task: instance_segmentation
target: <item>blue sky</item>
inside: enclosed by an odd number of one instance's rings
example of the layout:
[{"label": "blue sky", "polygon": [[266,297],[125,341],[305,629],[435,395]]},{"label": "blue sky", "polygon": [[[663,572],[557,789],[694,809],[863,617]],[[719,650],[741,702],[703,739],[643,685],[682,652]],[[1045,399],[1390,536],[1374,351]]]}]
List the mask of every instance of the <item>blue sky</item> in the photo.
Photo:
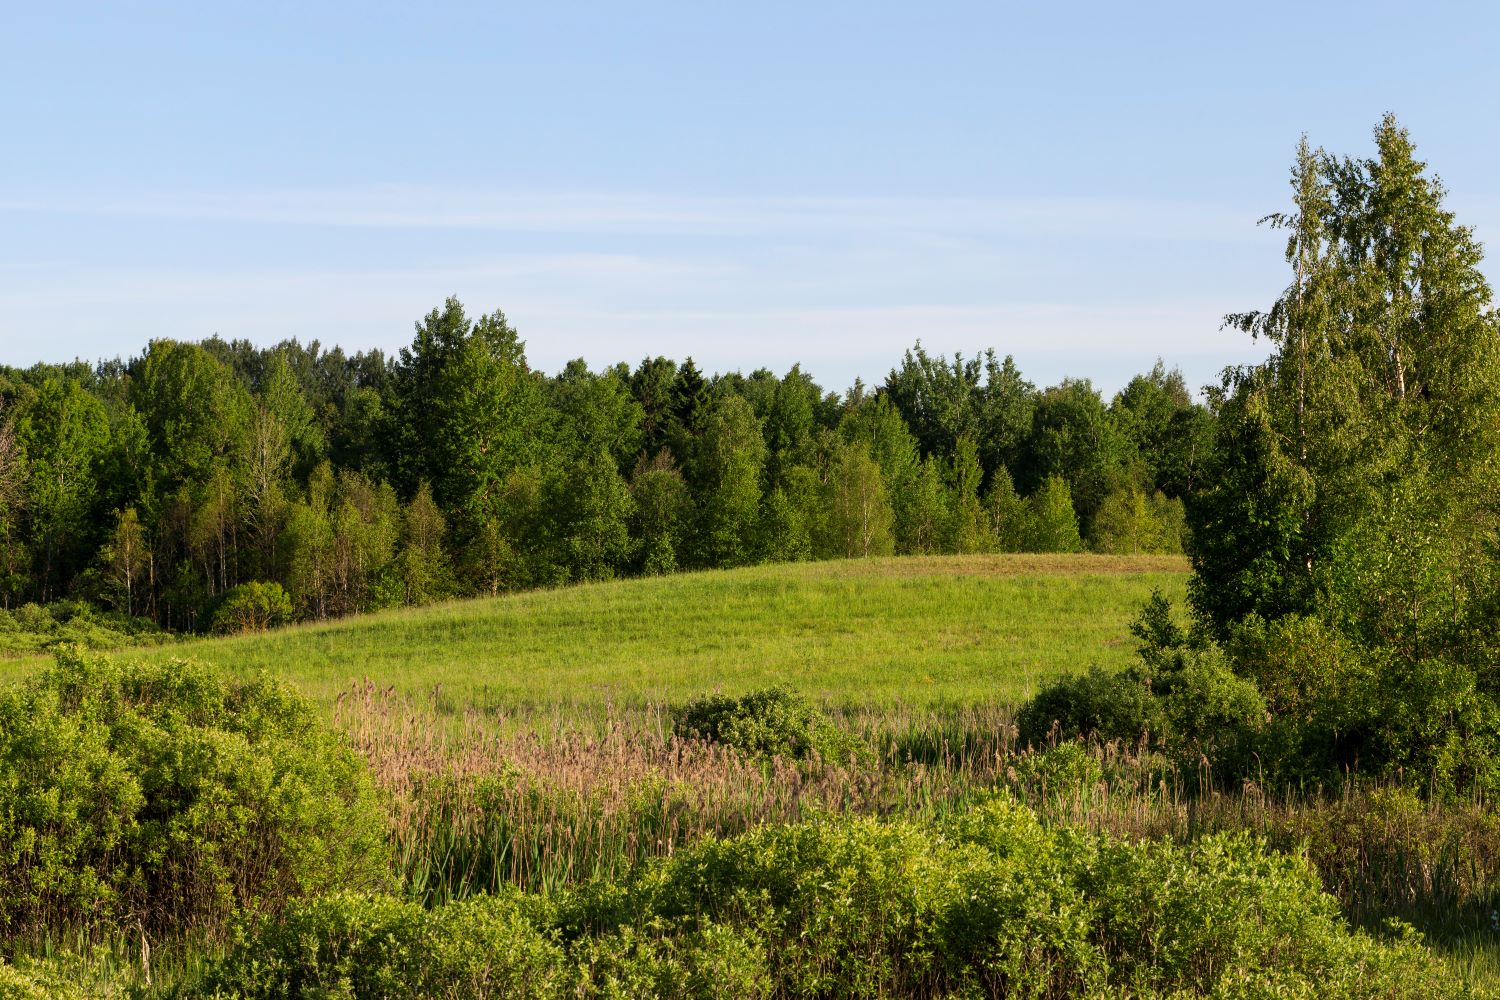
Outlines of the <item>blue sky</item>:
[{"label": "blue sky", "polygon": [[1010,353],[1035,382],[1087,376],[1109,392],[1161,355],[1201,385],[1224,365],[1257,358],[1257,346],[1217,326],[1222,313],[1267,304],[1285,280],[1278,239],[1254,221],[1287,203],[1286,172],[1299,134],[1338,152],[1364,153],[1381,113],[1395,110],[1450,190],[1450,206],[1485,239],[1500,229],[1500,141],[1490,123],[1500,88],[1500,15],[1479,4],[705,4],[23,4],[0,0],[0,150],[0,364],[136,354],[151,337],[295,338],[392,350],[410,341],[412,322],[453,293],[475,312],[503,308],[540,367],[693,354],[707,370],[803,365],[830,388],[880,380],[917,337],[931,350]]}]

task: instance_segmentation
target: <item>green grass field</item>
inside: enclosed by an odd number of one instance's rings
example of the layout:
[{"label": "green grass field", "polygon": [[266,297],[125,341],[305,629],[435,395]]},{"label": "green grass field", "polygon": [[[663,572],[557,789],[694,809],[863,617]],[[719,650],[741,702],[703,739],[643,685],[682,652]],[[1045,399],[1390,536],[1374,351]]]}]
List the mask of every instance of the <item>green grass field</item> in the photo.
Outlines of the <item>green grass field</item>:
[{"label": "green grass field", "polygon": [[458,709],[534,709],[565,705],[626,705],[679,700],[717,689],[732,693],[781,682],[834,705],[921,707],[954,703],[1020,703],[1041,681],[1094,664],[1122,666],[1133,653],[1127,625],[1155,587],[1177,600],[1185,593],[1187,561],[1171,557],[1035,556],[998,555],[844,561],[756,567],[591,585],[387,612],[243,637],[194,641],[147,652],[148,657],[191,656],[238,671],[268,670],[327,704],[356,680],[425,699],[439,686],[439,703]]}]

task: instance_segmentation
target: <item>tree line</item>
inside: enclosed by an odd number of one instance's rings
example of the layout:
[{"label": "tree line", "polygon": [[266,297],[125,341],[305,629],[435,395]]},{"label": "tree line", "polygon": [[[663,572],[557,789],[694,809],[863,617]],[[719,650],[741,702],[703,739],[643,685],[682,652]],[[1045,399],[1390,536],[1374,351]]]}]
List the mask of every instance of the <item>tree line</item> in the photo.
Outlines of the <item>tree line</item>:
[{"label": "tree line", "polygon": [[692,362],[656,357],[594,371],[579,359],[551,377],[530,367],[518,334],[499,311],[472,318],[453,298],[418,322],[412,343],[392,357],[288,341],[266,349],[215,337],[195,344],[159,339],[130,359],[0,370],[0,605],[82,599],[177,630],[253,627],[291,618],[325,618],[385,606],[615,577],[762,562],[909,553],[1028,551],[1182,552],[1185,538],[1184,500],[1197,488],[1214,437],[1214,417],[1161,362],[1106,402],[1087,379],[1039,389],[992,351],[973,357],[931,355],[917,342],[879,387],[827,392],[801,369],[706,375]]}]

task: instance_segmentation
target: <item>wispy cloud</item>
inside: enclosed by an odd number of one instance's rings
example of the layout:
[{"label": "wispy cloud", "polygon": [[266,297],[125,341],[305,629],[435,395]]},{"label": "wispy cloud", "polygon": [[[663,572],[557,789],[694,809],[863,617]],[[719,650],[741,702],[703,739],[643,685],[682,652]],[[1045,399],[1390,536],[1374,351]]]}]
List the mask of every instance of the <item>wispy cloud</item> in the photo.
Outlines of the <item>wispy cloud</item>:
[{"label": "wispy cloud", "polygon": [[199,338],[213,333],[267,344],[286,337],[392,350],[410,341],[411,322],[454,293],[476,311],[502,307],[521,331],[534,364],[551,371],[577,355],[597,364],[656,354],[695,356],[709,370],[785,368],[800,360],[833,386],[880,379],[918,337],[939,352],[995,348],[1014,355],[1038,381],[1091,373],[1107,385],[1165,355],[1169,361],[1199,358],[1202,380],[1247,352],[1242,338],[1216,332],[1223,311],[1254,304],[1276,287],[1256,270],[1247,295],[1243,262],[1258,259],[1275,269],[1274,235],[1254,228],[1252,214],[1229,207],[1097,199],[722,197],[453,191],[402,186],[298,191],[99,197],[0,197],[0,228],[8,214],[43,236],[75,232],[101,240],[50,239],[43,254],[18,241],[0,256],[0,362],[22,364],[76,354],[92,357],[137,351],[153,336]]},{"label": "wispy cloud", "polygon": [[625,193],[460,190],[404,185],[339,188],[182,193],[141,192],[127,196],[15,194],[0,198],[0,212],[129,217],[269,225],[367,228],[488,230],[512,232],[714,237],[821,236],[881,233],[984,235],[1027,238],[1145,239],[1239,241],[1253,238],[1256,211],[1239,206],[1168,201],[1047,197],[985,198],[787,196],[726,197]]}]

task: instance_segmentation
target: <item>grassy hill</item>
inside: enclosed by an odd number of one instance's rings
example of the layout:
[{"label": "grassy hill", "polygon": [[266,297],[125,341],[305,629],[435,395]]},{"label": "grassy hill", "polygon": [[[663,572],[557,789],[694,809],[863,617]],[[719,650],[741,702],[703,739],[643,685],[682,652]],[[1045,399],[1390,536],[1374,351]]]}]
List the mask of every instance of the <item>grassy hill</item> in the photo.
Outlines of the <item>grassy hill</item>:
[{"label": "grassy hill", "polygon": [[995,555],[885,559],[768,566],[614,582],[393,611],[253,636],[195,641],[151,652],[150,657],[189,655],[242,672],[262,668],[285,677],[326,703],[359,679],[419,697],[437,692],[446,707],[543,709],[558,705],[623,705],[679,699],[718,689],[731,693],[780,682],[832,703],[854,706],[924,706],[956,702],[1020,702],[1043,680],[1093,664],[1120,665],[1132,654],[1127,625],[1154,587],[1177,599],[1184,594],[1188,564],[1177,557],[1140,557]]}]

